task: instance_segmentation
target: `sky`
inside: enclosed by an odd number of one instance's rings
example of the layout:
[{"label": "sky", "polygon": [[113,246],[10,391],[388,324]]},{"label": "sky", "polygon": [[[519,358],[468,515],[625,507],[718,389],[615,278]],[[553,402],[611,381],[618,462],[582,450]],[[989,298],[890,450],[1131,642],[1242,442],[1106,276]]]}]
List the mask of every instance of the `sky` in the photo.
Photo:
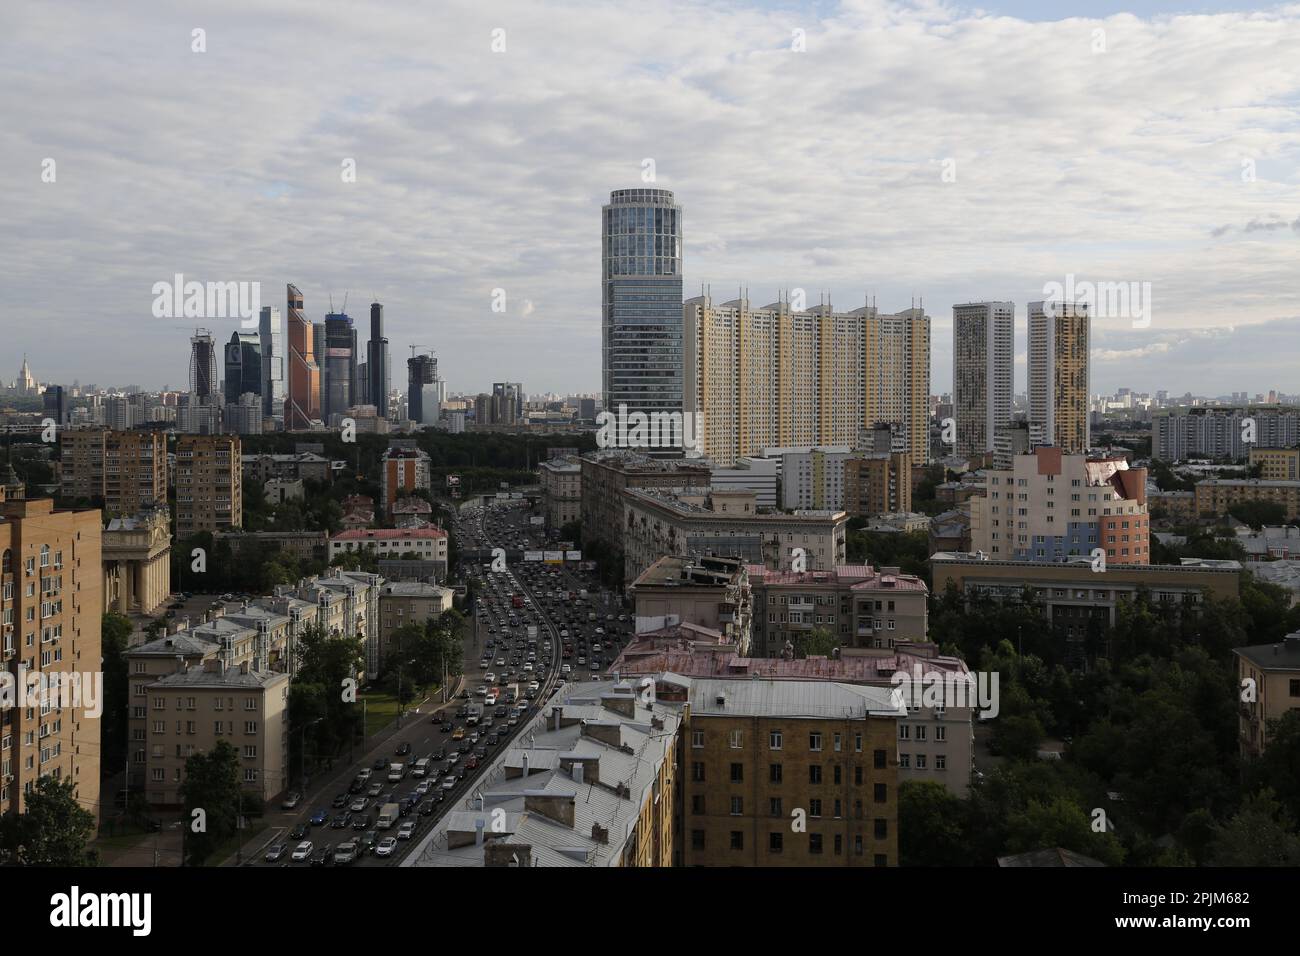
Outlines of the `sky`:
[{"label": "sky", "polygon": [[1097,317],[1093,324],[1092,391],[1130,388],[1206,394],[1300,388],[1300,2],[1251,7],[1233,0],[947,3],[550,0],[412,3],[298,0],[115,4],[10,0],[0,7],[0,256],[5,263],[0,378],[13,379],[25,354],[40,381],[184,386],[193,327],[227,341],[239,319],[154,317],[155,282],[260,282],[262,302],[284,308],[284,284],[297,284],[313,321],[344,302],[367,338],[369,301],[382,300],[397,385],[412,345],[435,350],[450,391],[480,391],[497,381],[522,381],[526,392],[589,392],[600,387],[600,208],[611,190],[646,184],[673,190],[684,211],[684,291],[767,304],[787,289],[852,310],[869,295],[889,313],[920,299],[933,319],[932,392],[951,389],[951,305],[1008,298],[1017,304],[1017,391],[1024,390],[1024,313],[1051,283],[1115,283],[1150,292],[1150,314]]}]

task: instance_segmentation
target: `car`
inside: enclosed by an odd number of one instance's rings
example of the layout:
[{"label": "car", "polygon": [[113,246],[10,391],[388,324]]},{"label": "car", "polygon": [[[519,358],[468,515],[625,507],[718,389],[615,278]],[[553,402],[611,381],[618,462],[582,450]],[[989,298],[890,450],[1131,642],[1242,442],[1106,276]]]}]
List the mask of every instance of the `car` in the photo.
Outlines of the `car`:
[{"label": "car", "polygon": [[456,787],[459,781],[453,773],[448,773],[444,778],[441,785],[442,791],[451,791]]},{"label": "car", "polygon": [[383,757],[378,757],[372,765],[372,769],[376,771],[386,770],[389,761]]},{"label": "car", "polygon": [[310,818],[311,825],[316,826],[324,825],[328,821],[329,817],[328,810],[322,808],[315,811]]},{"label": "car", "polygon": [[400,825],[397,836],[397,840],[411,840],[414,834],[418,825],[413,821],[408,821]]},{"label": "car", "polygon": [[561,674],[566,675],[570,674],[572,670],[571,666],[566,663],[561,666]]},{"label": "car", "polygon": [[436,761],[446,760],[446,749],[443,747],[439,747],[432,753],[432,759]]},{"label": "car", "polygon": [[478,731],[475,731],[469,734],[468,738],[471,744],[477,744],[480,738],[480,735]]},{"label": "car", "polygon": [[490,672],[484,676],[485,683],[490,684],[495,684],[497,681],[497,674]]},{"label": "car", "polygon": [[373,851],[378,839],[376,830],[371,829],[364,832],[360,840],[361,847],[366,851]]},{"label": "car", "polygon": [[301,794],[295,791],[289,793],[281,803],[281,809],[287,811],[292,810],[297,808],[301,801]]},{"label": "car", "polygon": [[475,695],[481,697],[486,696],[487,692],[487,686],[481,685],[475,689]]},{"label": "car", "polygon": [[414,793],[420,796],[424,796],[431,789],[433,785],[432,781],[425,779],[415,789]]},{"label": "car", "polygon": [[310,863],[312,867],[323,866],[329,866],[332,861],[332,848],[330,844],[326,843],[317,848],[313,853],[310,859]]},{"label": "car", "polygon": [[349,802],[349,794],[339,794],[332,800],[331,807],[335,809],[339,809],[345,807]]},{"label": "car", "polygon": [[306,838],[309,832],[309,825],[305,823],[299,823],[291,830],[289,835],[292,840],[302,840]]},{"label": "car", "polygon": [[443,722],[440,729],[444,733],[451,733],[455,729],[455,725],[452,721],[448,720]]},{"label": "car", "polygon": [[396,756],[404,756],[411,753],[412,748],[410,742],[402,742],[397,748],[395,752]]},{"label": "car", "polygon": [[367,797],[372,798],[379,796],[383,790],[383,783],[376,781],[377,782],[371,783],[366,792]]},{"label": "car", "polygon": [[393,837],[385,837],[375,846],[374,855],[381,857],[388,857],[392,855],[397,845],[397,840]]},{"label": "car", "polygon": [[313,852],[314,846],[311,841],[305,840],[299,843],[292,853],[291,859],[296,862],[300,862],[309,859]]},{"label": "car", "polygon": [[359,793],[365,788],[365,783],[359,779],[355,779],[349,786],[349,793],[354,795]]},{"label": "car", "polygon": [[357,775],[357,779],[363,782],[368,782],[372,776],[372,772],[371,768],[362,768]]},{"label": "car", "polygon": [[351,813],[345,812],[335,816],[331,822],[330,827],[336,829],[343,829],[348,827],[352,821]]},{"label": "car", "polygon": [[287,851],[287,846],[283,843],[278,843],[272,845],[267,851],[264,857],[264,862],[273,863],[277,862],[283,858]]},{"label": "car", "polygon": [[590,665],[590,670],[594,672],[600,670],[601,665],[599,661],[593,660]]},{"label": "car", "polygon": [[469,752],[472,746],[469,740],[465,739],[460,742],[458,750],[459,754],[463,755]]},{"label": "car", "polygon": [[485,745],[488,747],[495,747],[499,742],[499,736],[495,733],[490,733],[485,739]]},{"label": "car", "polygon": [[506,706],[502,705],[496,707],[494,711],[494,716],[497,718],[505,717],[507,714],[507,710]]},{"label": "car", "polygon": [[457,727],[452,735],[452,739],[457,741],[462,740],[465,736],[465,728],[461,727]]},{"label": "car", "polygon": [[[429,816],[433,814],[436,804],[434,800],[431,799],[422,801],[417,809],[420,816]],[[442,794],[438,794],[439,800],[440,800]]]},{"label": "car", "polygon": [[477,769],[479,762],[478,757],[471,755],[466,762],[465,766],[466,770],[473,770]]},{"label": "car", "polygon": [[359,797],[350,804],[349,809],[351,812],[358,813],[364,812],[367,808],[369,804],[369,798],[362,796],[364,797]]},{"label": "car", "polygon": [[357,844],[353,842],[347,842],[340,845],[335,851],[333,861],[335,865],[344,865],[352,863],[358,858],[359,852]]},{"label": "car", "polygon": [[472,754],[473,756],[478,758],[480,761],[486,758],[487,748],[485,744],[480,744],[473,749]]}]

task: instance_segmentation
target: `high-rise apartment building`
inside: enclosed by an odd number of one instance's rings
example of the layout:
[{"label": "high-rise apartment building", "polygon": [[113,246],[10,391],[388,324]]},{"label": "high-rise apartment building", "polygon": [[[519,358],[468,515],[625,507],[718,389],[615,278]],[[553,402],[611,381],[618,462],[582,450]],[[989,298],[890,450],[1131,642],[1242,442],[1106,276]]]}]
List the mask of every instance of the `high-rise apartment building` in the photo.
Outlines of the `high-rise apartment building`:
[{"label": "high-rise apartment building", "polygon": [[315,358],[314,343],[314,328],[305,316],[302,293],[291,283],[287,288],[287,322],[286,326],[288,377],[284,417],[286,430],[309,430],[312,422],[321,419],[320,394],[320,370]]},{"label": "high-rise apartment building", "polygon": [[[102,682],[97,691],[90,679],[100,673],[103,570],[101,566],[101,511],[54,511],[51,500],[6,500],[0,491],[0,666],[29,686],[40,676],[45,687],[59,688],[59,700],[34,706],[0,707],[0,814],[23,812],[40,776],[73,781],[78,804],[99,818]],[[87,683],[90,696],[72,690]]]},{"label": "high-rise apartment building", "polygon": [[381,507],[387,515],[398,497],[415,490],[429,490],[431,481],[430,456],[420,449],[412,447],[390,447],[384,453],[380,462]]},{"label": "high-rise apartment building", "polygon": [[1158,412],[1152,416],[1152,456],[1160,460],[1174,462],[1198,457],[1243,459],[1251,455],[1253,448],[1289,448],[1300,444],[1300,408],[1259,404],[1244,404],[1237,406],[1181,406]]},{"label": "high-rise apartment building", "polygon": [[983,455],[994,450],[996,429],[1011,422],[1013,394],[1014,326],[1014,303],[1007,301],[966,303],[953,306],[953,404],[956,432],[955,454],[963,457]]},{"label": "high-rise apartment building", "polygon": [[602,383],[604,408],[616,413],[625,405],[628,413],[679,413],[683,411],[682,249],[683,214],[669,189],[635,188],[612,191],[609,203],[602,208]]},{"label": "high-rise apartment building", "polygon": [[842,508],[852,517],[869,517],[910,512],[912,499],[911,458],[907,453],[880,453],[859,453],[845,459],[843,480],[844,492]]},{"label": "high-rise apartment building", "polygon": [[204,531],[227,531],[242,527],[242,475],[241,440],[235,435],[210,435],[206,436],[183,436],[178,439],[176,455],[176,533],[178,538]]},{"label": "high-rise apartment building", "polygon": [[1130,468],[1123,457],[1089,458],[1082,454],[1067,455],[1055,446],[1039,446],[1033,454],[1016,456],[1011,470],[988,470],[986,496],[971,498],[971,545],[993,560],[1060,562],[1091,558],[1095,549],[1102,549],[1107,564],[1150,564],[1149,521],[1146,499],[1146,468]]},{"label": "high-rise apartment building", "polygon": [[60,471],[62,496],[71,499],[102,499],[105,512],[117,515],[132,515],[166,504],[168,487],[167,444],[164,433],[145,431],[116,431],[104,429],[70,429],[59,432],[61,452]]},{"label": "high-rise apartment building", "polygon": [[259,318],[259,333],[263,379],[262,395],[264,416],[283,420],[286,388],[286,360],[284,328],[280,309],[265,305],[261,310]]},{"label": "high-rise apartment building", "polygon": [[383,333],[383,305],[376,301],[370,305],[370,338],[367,348],[366,364],[367,376],[367,401],[376,407],[377,416],[382,419],[389,416],[390,372],[389,342]]},{"label": "high-rise apartment building", "polygon": [[1058,446],[1066,455],[1086,452],[1090,443],[1089,416],[1089,312],[1086,303],[1029,302],[1028,311],[1028,368],[1029,422],[1032,444]]},{"label": "high-rise apartment building", "polygon": [[930,318],[918,307],[889,316],[870,305],[845,313],[835,312],[829,304],[796,311],[786,299],[754,310],[744,298],[716,305],[707,294],[684,302],[685,408],[695,416],[705,455],[724,467],[770,447],[855,446],[862,431],[885,423],[896,427],[900,447],[920,463],[929,458]]}]

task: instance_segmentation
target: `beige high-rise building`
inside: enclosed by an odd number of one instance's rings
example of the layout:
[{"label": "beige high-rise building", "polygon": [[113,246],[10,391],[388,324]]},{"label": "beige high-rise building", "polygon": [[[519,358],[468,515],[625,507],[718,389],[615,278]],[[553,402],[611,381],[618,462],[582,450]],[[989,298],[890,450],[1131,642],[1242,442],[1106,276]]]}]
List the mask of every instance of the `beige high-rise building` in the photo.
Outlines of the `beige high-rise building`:
[{"label": "beige high-rise building", "polygon": [[241,444],[239,436],[223,435],[185,435],[178,439],[176,465],[176,533],[178,538],[204,531],[227,531],[242,527],[242,489]]},{"label": "beige high-rise building", "polygon": [[112,515],[131,515],[150,510],[157,504],[166,502],[168,485],[166,436],[161,432],[96,429],[76,430],[68,429],[60,432],[61,460],[61,490],[64,498],[103,499],[105,511]]},{"label": "beige high-rise building", "polygon": [[869,305],[846,313],[835,312],[829,304],[796,311],[784,300],[754,310],[744,298],[717,304],[706,294],[684,302],[685,408],[696,416],[704,454],[725,468],[766,448],[856,444],[862,429],[884,421],[900,426],[906,447],[916,461],[929,460],[928,403],[930,383],[930,319],[917,307],[890,316]]},{"label": "beige high-rise building", "polygon": [[1028,380],[1030,437],[1032,445],[1054,445],[1067,454],[1085,453],[1090,443],[1089,420],[1089,314],[1087,304],[1047,302],[1028,303]]},{"label": "beige high-rise building", "polygon": [[101,674],[101,511],[55,511],[51,500],[0,499],[0,673],[5,673],[6,691],[17,693],[17,686],[31,687],[39,676],[44,686],[59,689],[54,700],[31,700],[0,708],[0,814],[25,812],[27,798],[43,775],[74,782],[77,802],[98,819],[100,792],[100,718],[104,704]]},{"label": "beige high-rise building", "polygon": [[912,502],[911,459],[909,454],[891,453],[864,453],[847,459],[844,464],[844,509],[851,517],[873,517],[879,515],[911,512]]},{"label": "beige high-rise building", "polygon": [[980,456],[995,449],[995,433],[998,428],[1010,424],[1013,404],[1014,302],[1004,301],[966,303],[953,306],[953,411],[956,429],[955,453],[960,456]]}]

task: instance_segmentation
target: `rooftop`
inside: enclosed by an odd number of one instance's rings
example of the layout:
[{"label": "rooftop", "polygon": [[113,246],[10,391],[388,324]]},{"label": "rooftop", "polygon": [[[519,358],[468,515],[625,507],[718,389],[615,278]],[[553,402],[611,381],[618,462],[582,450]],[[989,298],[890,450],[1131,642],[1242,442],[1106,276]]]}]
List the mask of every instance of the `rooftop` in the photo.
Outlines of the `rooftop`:
[{"label": "rooftop", "polygon": [[1234,653],[1248,660],[1262,670],[1300,670],[1300,631],[1287,635],[1279,642],[1235,648]]},{"label": "rooftop", "polygon": [[696,679],[691,682],[689,697],[693,716],[728,716],[812,718],[862,718],[869,716],[907,718],[907,710],[897,689],[828,681],[755,679],[746,681],[707,679]]},{"label": "rooftop", "polygon": [[446,537],[446,532],[442,529],[435,526],[395,529],[364,529],[360,528],[342,531],[332,536],[330,541],[363,541],[396,540],[413,538]]},{"label": "rooftop", "polygon": [[832,571],[810,571],[798,572],[773,570],[761,565],[748,565],[751,581],[755,586],[766,585],[846,585],[855,590],[875,590],[879,589],[928,592],[928,587],[922,579],[913,575],[904,574],[897,568],[874,568],[869,565],[848,565],[838,566]]}]

